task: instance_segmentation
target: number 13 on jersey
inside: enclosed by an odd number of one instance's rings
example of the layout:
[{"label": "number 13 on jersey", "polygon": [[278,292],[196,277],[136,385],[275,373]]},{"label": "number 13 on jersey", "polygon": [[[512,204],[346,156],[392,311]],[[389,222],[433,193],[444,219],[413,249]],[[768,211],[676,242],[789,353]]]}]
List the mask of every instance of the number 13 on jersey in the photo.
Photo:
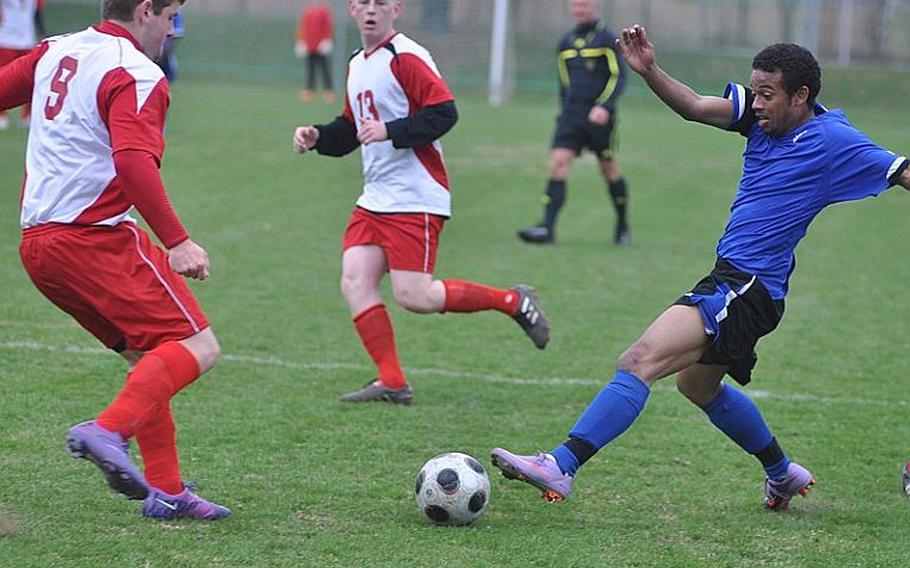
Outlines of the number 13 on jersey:
[{"label": "number 13 on jersey", "polygon": [[375,105],[374,96],[372,90],[367,90],[356,94],[359,109],[359,117],[362,121],[367,118],[371,118],[374,120],[379,121],[380,119],[378,111]]}]

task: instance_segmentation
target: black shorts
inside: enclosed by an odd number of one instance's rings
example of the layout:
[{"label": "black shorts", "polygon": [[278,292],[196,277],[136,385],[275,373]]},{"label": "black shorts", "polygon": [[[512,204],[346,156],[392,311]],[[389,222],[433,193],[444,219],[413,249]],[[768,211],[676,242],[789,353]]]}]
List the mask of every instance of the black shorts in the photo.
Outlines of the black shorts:
[{"label": "black shorts", "polygon": [[696,284],[692,291],[677,300],[674,305],[696,306],[699,310],[705,325],[705,333],[713,338],[712,344],[706,349],[699,361],[704,364],[729,366],[728,374],[742,386],[751,381],[751,373],[757,361],[755,347],[759,339],[776,328],[784,314],[784,300],[773,300],[757,277],[738,270],[726,260],[718,259],[712,272]]},{"label": "black shorts", "polygon": [[615,134],[616,116],[615,109],[611,114],[607,124],[601,126],[593,124],[588,120],[587,115],[562,114],[558,117],[551,148],[563,148],[573,150],[578,156],[584,148],[590,149],[600,160],[613,159],[617,148],[617,142]]}]

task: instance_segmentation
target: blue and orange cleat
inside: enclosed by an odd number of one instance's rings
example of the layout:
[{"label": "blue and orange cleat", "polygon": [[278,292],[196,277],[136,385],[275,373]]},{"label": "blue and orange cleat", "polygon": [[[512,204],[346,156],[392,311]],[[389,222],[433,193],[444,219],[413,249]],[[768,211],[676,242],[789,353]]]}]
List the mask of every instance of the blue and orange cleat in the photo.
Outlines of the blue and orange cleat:
[{"label": "blue and orange cleat", "polygon": [[533,456],[523,456],[513,454],[502,448],[495,448],[491,453],[492,464],[501,471],[502,475],[508,479],[515,479],[531,485],[539,489],[542,493],[541,497],[545,500],[552,503],[561,502],[568,498],[571,491],[574,478],[562,472],[556,462],[555,458],[549,454],[539,453]]},{"label": "blue and orange cleat", "polygon": [[233,513],[228,508],[209,501],[200,497],[191,491],[192,484],[185,486],[184,491],[177,495],[171,495],[167,493],[153,488],[143,503],[141,516],[161,520],[172,520],[185,518],[205,520],[216,520],[228,517]]},{"label": "blue and orange cleat", "polygon": [[74,425],[68,432],[66,447],[70,454],[75,458],[85,459],[96,465],[101,471],[112,490],[123,495],[128,499],[135,500],[145,499],[149,493],[149,486],[145,478],[132,462],[129,456],[129,443],[118,433],[109,431],[101,427],[93,420]]},{"label": "blue and orange cleat", "polygon": [[764,485],[765,505],[767,509],[780,511],[787,509],[792,498],[798,495],[806,496],[811,488],[816,482],[812,474],[806,468],[792,461],[788,467],[784,480],[780,482],[774,482],[766,478]]}]

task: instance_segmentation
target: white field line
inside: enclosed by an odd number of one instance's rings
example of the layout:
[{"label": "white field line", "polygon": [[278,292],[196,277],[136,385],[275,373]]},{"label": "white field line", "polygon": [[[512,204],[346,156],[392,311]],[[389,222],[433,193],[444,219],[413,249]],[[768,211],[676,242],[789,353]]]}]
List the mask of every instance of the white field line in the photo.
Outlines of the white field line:
[{"label": "white field line", "polygon": [[[565,386],[586,386],[597,388],[606,385],[608,378],[605,374],[604,379],[590,378],[543,377],[516,377],[490,373],[433,368],[409,367],[405,369],[410,375],[425,376],[433,376],[526,386],[560,387]],[[284,360],[278,357],[235,354],[222,354],[221,361],[227,363],[305,371],[324,371],[345,370],[370,372],[374,367],[361,364],[340,362],[322,362],[302,363]],[[903,400],[819,396],[805,393],[781,394],[766,390],[747,389],[747,394],[752,398],[823,404],[846,404],[888,407],[906,407],[910,402]],[[0,349],[12,350],[46,351],[82,355],[110,354],[109,350],[102,348],[78,347],[69,346],[63,347],[33,342],[0,342]],[[671,382],[665,382],[656,387],[655,392],[672,392]]]}]

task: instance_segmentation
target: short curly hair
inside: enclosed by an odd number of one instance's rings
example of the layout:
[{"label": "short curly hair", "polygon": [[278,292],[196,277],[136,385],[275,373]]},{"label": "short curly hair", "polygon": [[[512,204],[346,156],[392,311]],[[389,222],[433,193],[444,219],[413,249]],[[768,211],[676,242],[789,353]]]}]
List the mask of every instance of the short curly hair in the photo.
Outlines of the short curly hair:
[{"label": "short curly hair", "polygon": [[766,47],[753,58],[752,69],[772,73],[780,71],[782,75],[782,80],[785,91],[792,96],[801,86],[806,86],[809,91],[808,105],[813,105],[821,89],[821,71],[817,60],[809,50],[796,44],[788,43],[778,43]]},{"label": "short curly hair", "polygon": [[[112,19],[127,22],[132,21],[135,8],[144,0],[104,0],[102,13],[103,19]],[[175,3],[184,4],[186,0],[152,0],[152,10],[155,15],[160,15],[164,8]]]}]

